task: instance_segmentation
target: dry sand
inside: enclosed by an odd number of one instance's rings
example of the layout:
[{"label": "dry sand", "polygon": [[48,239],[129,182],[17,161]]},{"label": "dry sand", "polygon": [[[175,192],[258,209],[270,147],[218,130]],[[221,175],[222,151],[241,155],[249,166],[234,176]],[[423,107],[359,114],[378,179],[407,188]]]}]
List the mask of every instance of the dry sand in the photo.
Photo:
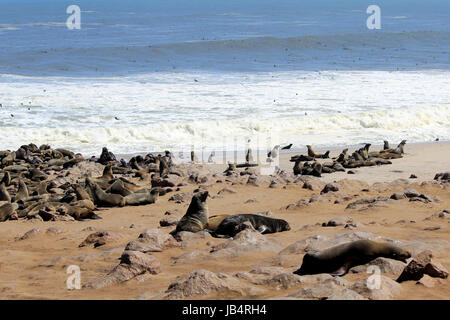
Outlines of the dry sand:
[{"label": "dry sand", "polygon": [[[250,271],[256,266],[266,265],[282,267],[292,271],[300,266],[303,255],[288,255],[280,258],[277,251],[254,252],[239,257],[204,260],[195,260],[184,263],[174,263],[176,257],[195,250],[204,250],[229,240],[212,238],[188,241],[185,248],[173,248],[151,254],[161,262],[162,272],[156,275],[144,274],[124,283],[98,289],[67,290],[66,285],[66,270],[68,265],[78,265],[81,269],[82,285],[107,273],[117,264],[126,244],[137,237],[144,229],[158,226],[166,211],[173,211],[176,217],[182,217],[189,203],[178,204],[168,200],[174,193],[170,193],[162,197],[154,204],[143,206],[106,209],[97,212],[104,219],[69,222],[34,222],[29,220],[7,221],[0,224],[0,299],[150,299],[160,297],[177,276],[198,269],[203,269],[230,274]],[[348,180],[340,183],[340,191],[326,197],[326,202],[317,201],[307,206],[286,210],[287,205],[319,194],[320,190],[310,190],[302,188],[302,184],[281,185],[277,188],[268,188],[268,181],[259,187],[238,184],[230,186],[226,183],[215,183],[207,188],[212,196],[225,187],[233,188],[236,193],[208,199],[209,215],[224,214],[251,213],[271,210],[271,216],[288,220],[291,226],[291,231],[265,235],[269,239],[276,239],[282,249],[299,240],[314,235],[332,235],[359,231],[370,232],[384,237],[407,242],[418,242],[432,246],[434,255],[446,268],[450,270],[450,236],[448,219],[423,220],[450,207],[450,187],[439,184],[420,184],[433,179],[437,172],[450,171],[450,142],[440,142],[431,144],[407,145],[404,158],[394,160],[392,165],[356,169],[357,174],[338,173],[323,175],[322,181]],[[357,199],[378,196],[388,196],[407,187],[411,187],[432,197],[437,196],[441,199],[431,203],[411,202],[406,199],[391,202],[362,211],[346,209],[348,203]],[[431,289],[410,281],[401,284],[403,290],[393,299],[450,299],[450,279],[444,279]],[[302,283],[292,288],[276,290],[267,286],[256,286],[260,289],[255,295],[243,296],[235,293],[219,292],[191,298],[204,299],[259,299],[284,297],[306,285]],[[79,248],[79,244],[95,229],[108,230],[120,235],[119,239],[98,248],[90,246]],[[323,227],[315,224],[340,216],[348,216],[363,224],[352,231],[343,227]],[[291,173],[293,164],[289,161],[290,153],[282,153],[281,167]],[[25,240],[17,239],[32,228],[39,228],[42,232]],[[366,278],[367,274],[349,274],[343,278],[350,281]],[[45,233],[49,227],[58,227],[63,231],[58,234]],[[193,191],[199,185],[187,185],[182,191]],[[440,230],[428,231],[423,229],[432,226],[442,226]],[[349,201],[341,200],[346,195],[355,197]],[[164,232],[170,232],[174,227],[163,227]],[[407,179],[413,173],[417,175],[419,179]],[[254,203],[246,203],[247,199],[255,199]],[[407,180],[391,182],[401,177]],[[341,203],[335,204],[334,199],[340,199]],[[336,156],[339,152],[333,151],[331,156]],[[313,225],[309,228],[300,229],[306,225]],[[398,223],[401,219],[409,222]]]}]

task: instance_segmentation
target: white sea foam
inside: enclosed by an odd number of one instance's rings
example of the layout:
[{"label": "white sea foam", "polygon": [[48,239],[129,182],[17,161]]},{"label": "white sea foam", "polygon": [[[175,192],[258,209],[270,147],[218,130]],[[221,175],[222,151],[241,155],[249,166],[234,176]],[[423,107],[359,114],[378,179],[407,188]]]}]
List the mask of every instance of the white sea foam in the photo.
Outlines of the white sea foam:
[{"label": "white sea foam", "polygon": [[383,71],[361,72],[322,72],[287,72],[252,74],[220,73],[189,74],[185,73],[166,73],[120,78],[103,78],[85,79],[54,77],[42,78],[1,75],[0,80],[0,125],[2,132],[8,132],[0,138],[0,148],[16,148],[22,144],[32,142],[68,147],[87,154],[97,154],[104,145],[119,153],[142,152],[164,148],[181,149],[193,145],[214,149],[233,148],[233,139],[237,138],[241,147],[246,138],[260,134],[277,136],[281,143],[291,142],[297,145],[313,144],[318,146],[345,145],[367,142],[379,143],[385,138],[396,142],[406,138],[410,143],[450,138],[450,71],[406,72],[389,72]]}]

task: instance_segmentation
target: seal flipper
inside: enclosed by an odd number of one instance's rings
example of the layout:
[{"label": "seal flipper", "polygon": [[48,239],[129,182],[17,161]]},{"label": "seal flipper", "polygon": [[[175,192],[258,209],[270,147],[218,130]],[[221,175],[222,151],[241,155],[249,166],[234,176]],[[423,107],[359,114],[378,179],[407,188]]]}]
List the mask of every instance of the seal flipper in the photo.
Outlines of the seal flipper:
[{"label": "seal flipper", "polygon": [[346,274],[347,273],[347,269],[345,265],[341,267],[337,270],[331,273],[332,276],[342,276]]},{"label": "seal flipper", "polygon": [[333,276],[341,276],[345,275],[348,271],[351,264],[351,262],[350,261],[346,261],[340,268],[335,271],[331,273],[329,273]]}]

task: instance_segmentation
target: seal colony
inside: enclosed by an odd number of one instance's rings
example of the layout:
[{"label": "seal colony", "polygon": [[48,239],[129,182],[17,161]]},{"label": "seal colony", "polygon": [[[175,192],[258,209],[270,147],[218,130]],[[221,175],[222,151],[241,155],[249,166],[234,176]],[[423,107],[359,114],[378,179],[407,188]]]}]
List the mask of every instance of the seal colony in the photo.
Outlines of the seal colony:
[{"label": "seal colony", "polygon": [[[150,228],[130,242],[113,244],[125,248],[119,264],[108,277],[116,279],[113,283],[126,281],[151,269],[157,274],[159,261],[150,254],[154,251],[161,252],[171,248],[178,248],[170,257],[179,272],[185,265],[213,266],[218,261],[226,265],[233,259],[233,268],[239,267],[235,261],[246,263],[246,259],[254,259],[250,265],[271,266],[260,273],[256,269],[233,278],[252,279],[252,285],[295,286],[300,275],[325,274],[332,276],[345,276],[352,267],[368,264],[376,258],[393,259],[401,263],[415,256],[416,251],[405,250],[404,240],[390,243],[386,238],[375,241],[363,238],[380,239],[372,236],[364,229],[372,227],[370,220],[364,222],[362,231],[350,232],[355,228],[361,228],[361,224],[338,214],[352,215],[353,219],[362,219],[376,210],[384,210],[394,203],[406,202],[413,208],[423,205],[423,211],[436,207],[441,201],[425,194],[435,186],[444,192],[450,181],[448,172],[438,172],[433,183],[421,189],[398,192],[400,184],[369,187],[359,182],[324,183],[319,179],[305,176],[319,176],[332,170],[342,171],[357,165],[365,166],[372,162],[376,165],[403,157],[406,140],[402,142],[392,149],[387,142],[378,152],[370,151],[370,144],[366,144],[354,152],[345,149],[334,157],[329,152],[317,153],[309,145],[308,154],[295,156],[294,173],[279,170],[270,175],[262,176],[257,173],[259,164],[254,162],[252,150],[248,149],[243,163],[230,163],[225,167],[208,167],[203,164],[179,163],[170,151],[136,156],[127,161],[118,158],[105,147],[99,157],[85,158],[66,149],[54,149],[49,146],[24,145],[15,151],[0,151],[0,222],[7,226],[15,225],[14,220],[31,220],[40,227],[47,221],[60,221],[57,225],[71,226],[84,225],[89,222],[67,224],[63,221],[94,219],[105,219],[91,222],[89,228],[111,225],[111,221],[121,221],[114,231],[98,229],[87,238],[95,240],[94,248],[108,245],[133,232],[135,226]],[[326,208],[327,203],[337,209],[329,210],[335,217],[327,223],[318,223],[299,227],[297,223],[317,219],[310,209],[317,205]],[[343,232],[344,240],[329,238],[332,227]],[[430,216],[430,221],[440,221],[449,215],[445,210],[435,216]],[[275,270],[282,269],[284,273],[271,279],[261,279]],[[269,156],[277,156],[283,149],[276,145]],[[71,236],[60,239],[65,247],[70,246]],[[26,239],[37,232],[35,228],[18,239]],[[139,264],[137,258],[152,264],[152,269]],[[287,205],[289,197],[296,198],[294,205]],[[208,287],[208,281],[201,278],[202,288]],[[288,247],[278,246],[289,238]],[[192,151],[191,162],[199,161]],[[244,259],[234,259],[248,253],[252,253]],[[427,267],[427,274],[436,275],[434,271]],[[430,229],[429,233],[438,233],[440,229]],[[164,263],[164,272],[172,267]],[[226,281],[227,277],[218,276],[219,281]],[[364,215],[352,214],[364,210]],[[306,235],[312,229],[318,233]],[[178,286],[170,285],[168,291]],[[286,254],[294,257],[286,260]],[[441,197],[446,201],[445,194],[441,193]],[[370,193],[374,198],[364,197]],[[196,248],[187,250],[192,245]]]},{"label": "seal colony", "polygon": [[[101,218],[92,211],[102,207],[117,207],[145,205],[155,203],[160,195],[172,190],[156,184],[155,175],[164,176],[170,173],[171,154],[166,152],[165,156],[148,154],[145,158],[138,156],[134,157],[127,163],[123,160],[117,161],[113,153],[104,147],[99,158],[84,159],[81,154],[76,154],[63,148],[53,149],[47,145],[37,146],[32,144],[22,146],[16,151],[0,151],[0,172],[2,176],[0,186],[0,201],[8,203],[1,206],[1,221],[14,220],[21,218],[42,220],[47,221],[93,219]],[[97,163],[104,166],[101,176],[92,175],[82,170],[95,171],[99,168],[92,165]],[[135,183],[129,178],[137,180]]]},{"label": "seal colony", "polygon": [[395,149],[389,148],[389,142],[385,140],[383,150],[376,152],[369,152],[370,144],[365,144],[365,146],[355,151],[351,155],[347,154],[348,148],[343,149],[339,156],[332,159],[333,161],[320,163],[315,160],[321,158],[327,159],[329,156],[330,150],[323,154],[317,154],[310,145],[307,145],[308,153],[307,155],[295,155],[291,157],[290,161],[295,163],[293,169],[294,175],[312,175],[320,178],[322,173],[332,173],[337,171],[341,171],[345,172],[345,169],[360,168],[360,167],[392,164],[391,159],[400,159],[404,153],[404,147],[407,141],[403,139]]}]

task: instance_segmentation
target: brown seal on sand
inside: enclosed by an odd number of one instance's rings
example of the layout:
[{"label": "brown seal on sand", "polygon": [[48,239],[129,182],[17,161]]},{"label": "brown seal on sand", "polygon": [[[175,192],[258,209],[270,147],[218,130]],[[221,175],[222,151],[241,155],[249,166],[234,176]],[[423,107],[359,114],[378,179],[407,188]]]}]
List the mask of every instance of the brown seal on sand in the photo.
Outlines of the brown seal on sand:
[{"label": "brown seal on sand", "polygon": [[208,218],[207,226],[204,228],[212,231],[215,231],[222,221],[230,215],[229,215],[223,214],[225,215],[215,215]]},{"label": "brown seal on sand", "polygon": [[0,207],[0,222],[6,221],[19,207],[20,206],[16,203],[7,203],[1,206]]},{"label": "brown seal on sand", "polygon": [[200,231],[204,229],[208,222],[208,207],[206,203],[206,200],[208,196],[208,191],[202,191],[195,193],[193,197],[185,215],[181,219],[178,223],[176,228],[175,233],[182,231],[196,232]]},{"label": "brown seal on sand", "polygon": [[124,197],[125,203],[125,205],[140,205],[151,204],[155,203],[159,196],[159,190],[155,188],[156,189],[151,189],[149,192],[133,193]]},{"label": "brown seal on sand", "polygon": [[1,183],[0,184],[0,201],[4,201],[11,202],[11,197],[5,186],[5,184]]},{"label": "brown seal on sand", "polygon": [[403,261],[412,256],[409,252],[392,244],[375,242],[370,240],[358,240],[351,242],[342,244],[317,252],[307,252],[303,258],[302,267],[293,273],[303,275],[312,274],[329,273],[335,276],[342,276],[346,274],[351,267],[365,264],[379,257],[383,257]]},{"label": "brown seal on sand", "polygon": [[29,192],[26,184],[21,180],[19,180],[19,183],[18,190],[15,196],[15,200],[16,202],[18,201],[27,199],[29,196]]},{"label": "brown seal on sand", "polygon": [[289,231],[290,229],[289,223],[285,220],[272,218],[256,214],[239,214],[226,217],[220,224],[212,235],[216,237],[234,237],[240,230],[240,225],[246,221],[250,222],[254,229],[259,231],[261,233],[272,233],[285,231]]}]

